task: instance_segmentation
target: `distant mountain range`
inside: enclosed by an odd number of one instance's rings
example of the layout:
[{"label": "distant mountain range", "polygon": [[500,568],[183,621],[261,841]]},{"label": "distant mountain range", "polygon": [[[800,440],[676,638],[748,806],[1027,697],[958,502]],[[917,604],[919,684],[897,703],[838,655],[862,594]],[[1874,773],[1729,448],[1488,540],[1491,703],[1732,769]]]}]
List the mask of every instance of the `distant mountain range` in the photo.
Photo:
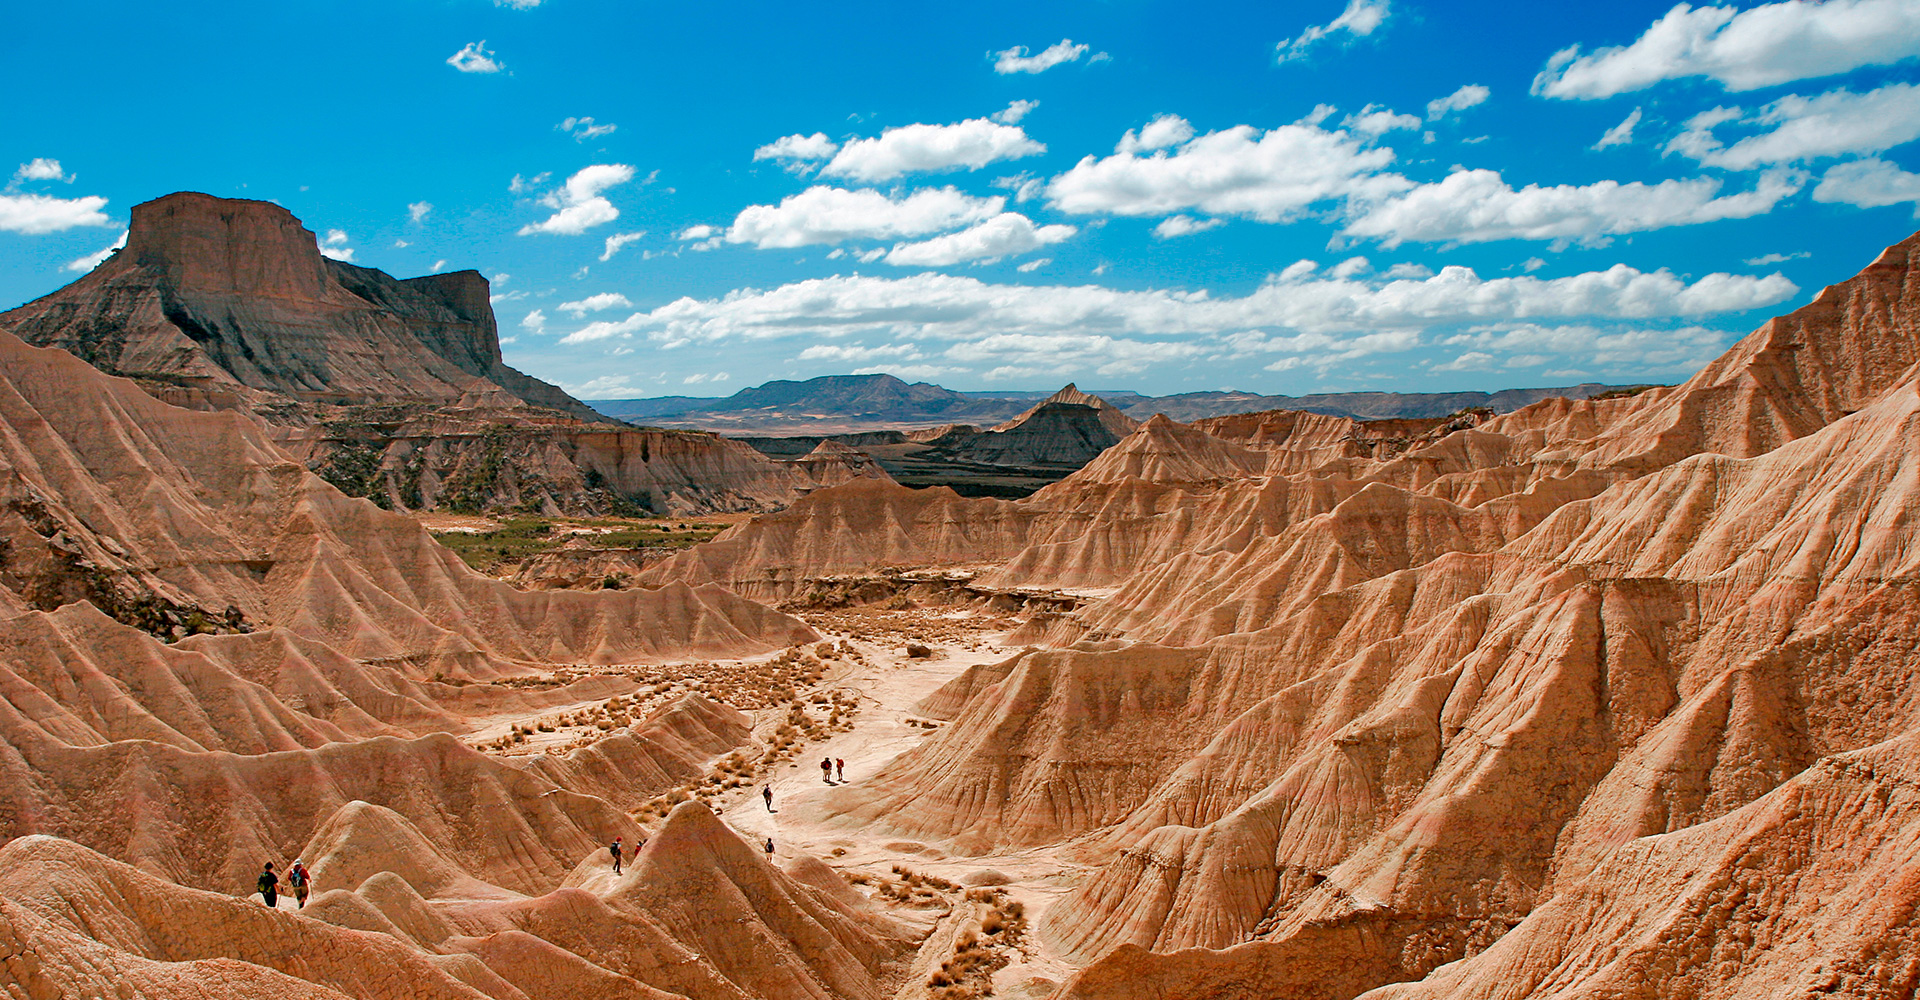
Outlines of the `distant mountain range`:
[{"label": "distant mountain range", "polygon": [[[927,382],[910,383],[888,374],[824,376],[803,381],[776,380],[723,397],[668,397],[586,401],[603,415],[631,422],[760,435],[837,433],[956,424],[996,424],[1014,418],[1051,393],[1038,391],[960,392]],[[1475,407],[1508,412],[1548,397],[1584,398],[1643,387],[1587,383],[1573,386],[1512,389],[1489,392],[1406,393],[1364,392],[1285,396],[1232,391],[1208,391],[1153,397],[1129,390],[1100,390],[1092,392],[1132,419],[1143,421],[1158,413],[1183,422],[1213,416],[1276,409],[1292,409],[1365,420],[1441,416]]]}]

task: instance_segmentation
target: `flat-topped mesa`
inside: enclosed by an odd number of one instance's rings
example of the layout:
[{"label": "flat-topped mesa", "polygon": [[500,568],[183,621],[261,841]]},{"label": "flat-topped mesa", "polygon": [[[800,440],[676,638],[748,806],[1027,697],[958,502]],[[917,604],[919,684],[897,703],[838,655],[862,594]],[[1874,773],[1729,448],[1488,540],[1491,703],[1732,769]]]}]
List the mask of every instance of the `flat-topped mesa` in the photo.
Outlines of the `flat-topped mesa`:
[{"label": "flat-topped mesa", "polygon": [[284,422],[303,422],[316,416],[309,407],[409,403],[453,404],[479,390],[503,389],[516,400],[583,420],[602,419],[559,389],[503,365],[486,279],[472,270],[405,279],[324,257],[314,234],[287,210],[271,203],[181,192],[134,206],[126,247],[83,278],[50,295],[0,316],[1,323],[32,344],[63,348],[110,372],[142,379],[163,395],[168,386],[208,393]]}]

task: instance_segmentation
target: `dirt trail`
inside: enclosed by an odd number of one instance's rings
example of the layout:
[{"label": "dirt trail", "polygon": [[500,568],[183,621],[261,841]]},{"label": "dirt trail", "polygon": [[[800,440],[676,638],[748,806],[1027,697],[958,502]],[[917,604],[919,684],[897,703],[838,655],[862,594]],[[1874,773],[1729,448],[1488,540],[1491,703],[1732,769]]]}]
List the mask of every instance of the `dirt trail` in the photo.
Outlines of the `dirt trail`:
[{"label": "dirt trail", "polygon": [[[779,765],[769,781],[774,789],[773,812],[767,812],[758,784],[729,793],[717,804],[724,822],[759,843],[772,836],[779,855],[809,853],[844,874],[891,875],[895,864],[964,885],[976,884],[983,873],[997,873],[1007,880],[986,876],[1024,906],[1030,925],[1037,925],[1046,908],[1081,879],[1082,868],[1060,858],[1060,846],[981,856],[951,855],[937,842],[909,841],[882,831],[853,830],[810,822],[807,804],[841,783],[824,784],[819,766],[820,758],[845,759],[846,783],[858,783],[936,732],[939,726],[915,710],[916,703],[974,664],[999,662],[1020,648],[1003,644],[1006,632],[966,632],[967,619],[950,614],[937,616],[950,638],[915,638],[933,651],[929,658],[908,657],[904,643],[831,632],[824,622],[809,622],[831,641],[850,640],[864,662],[841,663],[817,686],[820,691],[841,688],[859,692],[862,706],[851,729],[809,746],[792,761]],[[1021,949],[1010,954],[1013,962],[993,975],[996,996],[1044,996],[1075,967],[1050,954],[1030,930]],[[931,950],[952,944],[936,930],[926,947]],[[930,956],[936,968],[941,956]]]}]

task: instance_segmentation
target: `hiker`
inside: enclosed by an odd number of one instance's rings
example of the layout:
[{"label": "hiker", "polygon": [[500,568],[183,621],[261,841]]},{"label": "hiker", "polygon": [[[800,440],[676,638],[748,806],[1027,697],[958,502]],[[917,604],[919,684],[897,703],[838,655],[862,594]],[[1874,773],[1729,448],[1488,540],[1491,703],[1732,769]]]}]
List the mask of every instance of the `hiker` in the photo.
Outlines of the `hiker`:
[{"label": "hiker", "polygon": [[296,859],[289,871],[287,881],[291,885],[298,904],[298,908],[303,909],[310,893],[311,879],[310,872],[305,868],[302,860]]},{"label": "hiker", "polygon": [[770,784],[763,786],[762,795],[766,806],[767,812],[772,813],[773,791]]},{"label": "hiker", "polygon": [[832,776],[832,772],[833,762],[831,758],[823,758],[820,766],[823,772],[823,781],[831,785],[833,783]]},{"label": "hiker", "polygon": [[267,862],[256,883],[257,889],[263,898],[264,904],[270,908],[277,908],[277,890],[279,883],[279,879],[274,870],[273,862]]},{"label": "hiker", "polygon": [[844,771],[845,764],[844,759],[835,758],[838,781],[845,782]]},{"label": "hiker", "polygon": [[765,843],[765,851],[771,863],[775,852],[775,846],[773,838],[767,837]]},{"label": "hiker", "polygon": [[622,872],[622,865],[623,851],[622,838],[616,837],[608,848],[612,858],[614,873],[619,876]]}]

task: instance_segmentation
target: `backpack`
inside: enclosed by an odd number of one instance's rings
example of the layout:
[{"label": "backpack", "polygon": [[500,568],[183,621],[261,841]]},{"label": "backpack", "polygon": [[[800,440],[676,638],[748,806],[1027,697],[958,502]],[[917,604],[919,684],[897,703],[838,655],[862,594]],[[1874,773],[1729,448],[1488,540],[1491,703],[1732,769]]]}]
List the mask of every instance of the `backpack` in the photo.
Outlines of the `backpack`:
[{"label": "backpack", "polygon": [[259,892],[263,895],[274,893],[277,883],[277,879],[273,874],[263,872],[257,880],[257,887]]},{"label": "backpack", "polygon": [[288,879],[289,884],[297,888],[305,886],[308,880],[308,876],[305,870],[301,868],[296,868],[289,872]]}]

